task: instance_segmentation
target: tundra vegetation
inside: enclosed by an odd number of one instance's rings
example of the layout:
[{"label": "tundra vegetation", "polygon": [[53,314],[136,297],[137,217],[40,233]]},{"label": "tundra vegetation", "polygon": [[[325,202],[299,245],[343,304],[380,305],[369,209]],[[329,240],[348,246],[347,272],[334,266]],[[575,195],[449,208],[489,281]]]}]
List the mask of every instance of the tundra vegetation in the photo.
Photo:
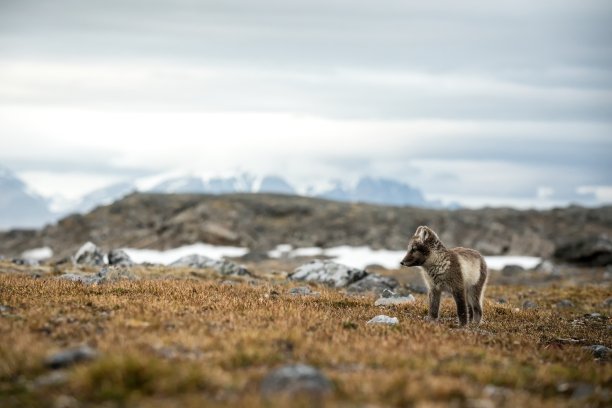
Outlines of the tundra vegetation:
[{"label": "tundra vegetation", "polygon": [[[516,284],[501,284],[493,278],[484,300],[485,318],[479,326],[458,327],[452,298],[442,298],[440,322],[426,322],[427,300],[424,294],[415,294],[416,301],[382,307],[374,305],[376,296],[352,294],[312,283],[313,294],[290,290],[300,284],[250,266],[254,276],[221,278],[212,270],[133,266],[130,278],[91,285],[58,279],[62,266],[21,266],[0,260],[0,404],[4,406],[204,406],[286,406],[289,397],[293,406],[436,406],[451,403],[457,406],[608,406],[611,402],[612,367],[607,347],[611,347],[609,284],[596,283],[566,284],[562,281],[533,287]],[[267,395],[260,389],[265,376],[278,367],[299,363],[315,367],[331,381],[331,392],[320,395]],[[94,352],[68,364],[51,367],[48,356],[78,345],[86,345]],[[369,325],[365,322],[382,313],[400,319],[397,325]],[[94,268],[82,266],[78,273],[97,272]],[[536,307],[523,307],[527,298]],[[404,271],[384,271],[389,274],[408,273]]]}]

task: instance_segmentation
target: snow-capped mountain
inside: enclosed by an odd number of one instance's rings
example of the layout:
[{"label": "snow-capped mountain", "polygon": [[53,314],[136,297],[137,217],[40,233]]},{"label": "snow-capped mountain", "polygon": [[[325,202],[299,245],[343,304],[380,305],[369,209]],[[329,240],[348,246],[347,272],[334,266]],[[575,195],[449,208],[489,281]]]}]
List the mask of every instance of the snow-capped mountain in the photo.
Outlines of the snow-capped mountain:
[{"label": "snow-capped mountain", "polygon": [[70,213],[86,213],[101,205],[109,204],[133,192],[146,192],[167,194],[184,193],[207,194],[246,193],[270,193],[308,196],[339,201],[359,202],[389,205],[409,205],[425,207],[440,207],[439,203],[426,200],[420,190],[397,180],[382,178],[362,177],[353,185],[334,180],[319,180],[310,185],[297,189],[284,178],[274,175],[259,177],[246,172],[207,175],[191,173],[166,173],[114,184],[88,193],[75,202],[64,202],[60,212],[56,208],[58,203],[44,198],[32,192],[25,183],[8,170],[0,167],[0,228],[38,227]]},{"label": "snow-capped mountain", "polygon": [[54,216],[49,209],[49,204],[47,200],[30,190],[28,186],[13,173],[6,168],[0,167],[0,229],[17,228],[26,228],[39,227],[54,220]]},{"label": "snow-capped mountain", "polygon": [[438,203],[427,201],[420,190],[409,185],[395,180],[382,178],[363,177],[353,185],[345,184],[339,181],[322,181],[298,190],[287,181],[281,177],[273,175],[258,177],[248,173],[238,173],[222,175],[207,175],[170,173],[166,175],[158,175],[134,181],[130,183],[119,183],[87,194],[79,205],[75,206],[75,211],[87,211],[92,209],[97,205],[110,203],[134,191],[169,194],[182,193],[208,194],[247,193],[271,193],[292,195],[296,194],[339,201],[374,203],[388,205],[440,206]]},{"label": "snow-capped mountain", "polygon": [[360,202],[390,205],[400,205],[429,206],[433,204],[427,201],[420,190],[412,187],[405,183],[390,179],[383,178],[361,177],[354,186],[345,186],[340,183],[336,183],[333,187],[326,191],[316,194],[317,197],[340,201]]}]

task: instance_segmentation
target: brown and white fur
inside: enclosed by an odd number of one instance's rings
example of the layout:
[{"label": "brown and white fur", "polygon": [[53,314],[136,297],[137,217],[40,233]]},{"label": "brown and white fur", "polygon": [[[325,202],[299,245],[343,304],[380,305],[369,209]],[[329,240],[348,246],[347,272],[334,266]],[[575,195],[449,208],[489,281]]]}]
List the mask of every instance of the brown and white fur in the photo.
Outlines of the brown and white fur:
[{"label": "brown and white fur", "polygon": [[461,325],[465,325],[469,322],[480,323],[483,314],[482,301],[487,279],[487,267],[484,259],[478,251],[471,249],[458,247],[450,249],[446,248],[432,229],[420,225],[409,242],[406,255],[400,264],[404,266],[421,266],[423,276],[429,290],[429,317],[434,320],[438,318],[441,292],[446,291],[451,293],[456,303],[458,317]]}]

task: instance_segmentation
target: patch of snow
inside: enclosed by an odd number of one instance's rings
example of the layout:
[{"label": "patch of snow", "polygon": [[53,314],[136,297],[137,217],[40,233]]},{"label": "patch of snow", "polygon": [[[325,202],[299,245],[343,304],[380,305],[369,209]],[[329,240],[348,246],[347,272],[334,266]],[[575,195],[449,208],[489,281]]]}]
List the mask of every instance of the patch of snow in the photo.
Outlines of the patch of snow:
[{"label": "patch of snow", "polygon": [[[400,251],[380,249],[375,249],[365,246],[354,247],[352,246],[340,246],[329,248],[310,247],[298,248],[293,248],[289,245],[279,245],[273,250],[268,252],[268,257],[275,258],[287,257],[291,258],[300,257],[314,257],[323,256],[332,258],[335,262],[357,268],[363,269],[369,265],[376,264],[388,269],[399,269],[401,260],[405,256],[405,251]],[[520,256],[487,256],[485,259],[489,268],[499,270],[508,265],[519,265],[526,269],[531,269],[538,265],[541,261],[540,257]]]},{"label": "patch of snow", "polygon": [[194,244],[180,247],[163,251],[147,249],[122,248],[128,255],[133,262],[138,263],[150,262],[149,263],[168,265],[185,256],[192,255],[201,255],[215,259],[220,259],[226,257],[239,257],[248,253],[248,248],[225,246],[218,246],[201,243]]},{"label": "patch of snow", "polygon": [[525,269],[531,269],[537,266],[542,260],[542,259],[538,257],[524,256],[486,256],[485,259],[489,269],[498,270],[502,269],[508,265],[517,265],[522,267]]},{"label": "patch of snow", "polygon": [[39,247],[41,248],[36,248],[24,251],[21,255],[21,258],[32,260],[40,261],[48,259],[53,256],[53,250],[49,247]]}]

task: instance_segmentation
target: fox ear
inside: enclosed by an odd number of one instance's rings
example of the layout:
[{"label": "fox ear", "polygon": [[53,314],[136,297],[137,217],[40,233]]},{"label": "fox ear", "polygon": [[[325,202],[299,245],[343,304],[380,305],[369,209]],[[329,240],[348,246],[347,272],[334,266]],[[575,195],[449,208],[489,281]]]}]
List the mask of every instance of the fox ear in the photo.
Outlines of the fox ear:
[{"label": "fox ear", "polygon": [[428,228],[424,226],[419,226],[415,234],[421,241],[425,241],[429,236]]}]

